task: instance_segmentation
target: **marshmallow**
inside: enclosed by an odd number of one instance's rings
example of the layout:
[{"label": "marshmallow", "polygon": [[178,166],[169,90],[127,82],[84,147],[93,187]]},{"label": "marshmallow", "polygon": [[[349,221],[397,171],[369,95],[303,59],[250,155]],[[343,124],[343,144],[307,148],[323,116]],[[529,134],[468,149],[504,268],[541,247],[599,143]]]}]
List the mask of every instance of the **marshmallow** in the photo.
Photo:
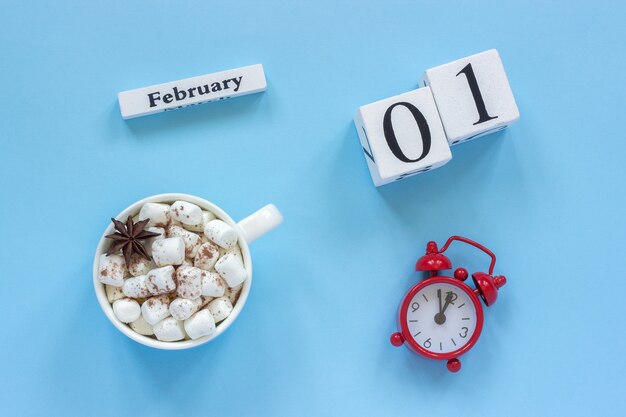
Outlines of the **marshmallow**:
[{"label": "marshmallow", "polygon": [[243,264],[243,257],[239,246],[237,245],[232,248],[228,249],[225,249],[220,247],[219,249],[220,255],[219,253],[220,258],[229,253],[233,253],[237,255],[237,256],[241,261]]},{"label": "marshmallow", "polygon": [[228,253],[219,259],[215,265],[215,269],[219,274],[225,280],[229,287],[235,287],[243,283],[246,279],[248,274],[239,258],[233,253]]},{"label": "marshmallow", "polygon": [[153,335],[154,333],[151,325],[145,321],[145,320],[141,315],[136,321],[129,323],[130,327],[136,332],[142,335],[149,336]]},{"label": "marshmallow", "polygon": [[204,230],[204,228],[209,221],[216,219],[216,216],[212,213],[207,211],[203,211],[202,214],[202,222],[196,225],[190,225],[184,224],[181,226],[190,231],[202,233]]},{"label": "marshmallow", "polygon": [[237,242],[237,233],[233,227],[221,220],[213,220],[208,222],[204,229],[204,233],[211,241],[224,248],[229,249],[235,246]]},{"label": "marshmallow", "polygon": [[141,315],[141,308],[138,302],[129,298],[122,298],[124,299],[116,300],[113,304],[113,311],[115,315],[121,322],[125,323],[129,323],[137,320]]},{"label": "marshmallow", "polygon": [[215,322],[217,323],[223,320],[230,315],[233,309],[231,301],[226,297],[220,297],[211,301],[208,305],[208,309],[214,318]]},{"label": "marshmallow", "polygon": [[187,202],[183,201],[176,201],[171,205],[170,210],[170,214],[172,218],[184,224],[191,225],[199,225],[202,221],[202,211],[200,207],[192,203]]},{"label": "marshmallow", "polygon": [[125,295],[122,290],[122,287],[117,287],[109,285],[105,285],[105,289],[107,297],[107,298],[110,304],[117,300],[121,299],[125,297]]},{"label": "marshmallow", "polygon": [[240,285],[230,289],[228,297],[232,304],[235,305],[240,295],[243,288],[243,284],[240,284]]},{"label": "marshmallow", "polygon": [[160,234],[157,236],[150,237],[144,240],[144,247],[147,253],[151,258],[152,254],[152,246],[155,241],[164,239],[166,236],[165,229],[161,227],[148,227],[144,230],[151,232]]},{"label": "marshmallow", "polygon": [[169,308],[170,314],[177,320],[186,320],[196,312],[200,306],[202,301],[198,298],[197,300],[193,300],[182,298],[177,298],[170,303]]},{"label": "marshmallow", "polygon": [[127,271],[124,259],[121,255],[111,255],[101,254],[99,260],[99,269],[98,278],[101,283],[117,287],[121,287],[124,281],[124,277]]},{"label": "marshmallow", "polygon": [[203,243],[199,246],[196,254],[194,260],[194,266],[207,271],[211,270],[217,261],[220,255],[218,246],[210,242],[206,242],[208,243]]},{"label": "marshmallow", "polygon": [[[202,296],[198,299],[199,301],[199,308],[203,308],[204,307],[215,298],[208,296]],[[195,301],[197,301],[196,299]]]},{"label": "marshmallow", "polygon": [[141,306],[141,314],[145,321],[149,324],[153,326],[162,320],[170,315],[169,308],[170,298],[166,295],[162,295],[147,299]]},{"label": "marshmallow", "polygon": [[155,268],[156,266],[152,260],[144,258],[144,257],[134,253],[131,257],[130,262],[127,266],[128,272],[133,276],[139,276],[144,275],[150,270]]},{"label": "marshmallow", "polygon": [[194,265],[193,261],[187,258],[185,258],[185,259],[181,265],[182,266],[189,266],[193,267]]},{"label": "marshmallow", "polygon": [[170,219],[170,208],[167,204],[153,203],[145,203],[142,207],[139,213],[139,219],[142,220],[149,219],[147,226],[151,226],[164,227],[169,223]]},{"label": "marshmallow", "polygon": [[148,289],[146,283],[147,275],[142,275],[140,276],[126,279],[122,288],[125,296],[132,298],[145,298],[150,296],[151,294]]},{"label": "marshmallow", "polygon": [[199,247],[202,244],[201,237],[197,234],[189,231],[179,226],[171,225],[166,229],[168,237],[179,237],[183,239],[185,247],[185,255],[187,258],[191,258],[195,257]]},{"label": "marshmallow", "polygon": [[213,271],[202,271],[201,275],[201,279],[202,295],[212,297],[220,297],[224,295],[226,285],[222,278],[219,275],[219,274]]},{"label": "marshmallow", "polygon": [[158,295],[173,292],[177,287],[174,279],[176,272],[173,266],[167,266],[151,270],[147,275],[145,283],[150,294],[154,295]]},{"label": "marshmallow", "polygon": [[184,326],[182,321],[178,321],[172,317],[168,317],[153,326],[154,333],[158,340],[167,342],[178,341],[184,339],[185,335]]},{"label": "marshmallow", "polygon": [[154,241],[152,245],[152,255],[155,262],[159,267],[167,265],[178,265],[182,264],[185,258],[185,244],[182,238],[178,237],[173,237]]},{"label": "marshmallow", "polygon": [[202,279],[201,274],[202,270],[194,267],[185,267],[181,266],[176,270],[177,290],[178,297],[189,299],[196,299],[202,295]]},{"label": "marshmallow", "polygon": [[208,310],[204,309],[196,313],[188,319],[184,321],[184,328],[189,337],[193,340],[197,339],[201,337],[210,335],[214,333],[216,328],[214,319],[212,315]]}]

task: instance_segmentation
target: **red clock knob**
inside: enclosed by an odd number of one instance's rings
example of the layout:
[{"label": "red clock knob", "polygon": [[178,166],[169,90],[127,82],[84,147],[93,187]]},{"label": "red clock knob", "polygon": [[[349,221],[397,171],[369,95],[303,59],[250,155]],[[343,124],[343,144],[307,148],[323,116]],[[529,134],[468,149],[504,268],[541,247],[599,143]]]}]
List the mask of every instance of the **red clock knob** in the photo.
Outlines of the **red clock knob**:
[{"label": "red clock knob", "polygon": [[455,373],[459,371],[461,368],[461,362],[456,358],[448,360],[447,365],[447,369],[451,372]]},{"label": "red clock knob", "polygon": [[404,342],[404,338],[400,332],[395,332],[397,333],[392,334],[390,338],[391,344],[397,347],[402,345]]},{"label": "red clock knob", "polygon": [[464,281],[468,278],[469,274],[466,268],[457,268],[454,272],[454,277],[459,280]]}]

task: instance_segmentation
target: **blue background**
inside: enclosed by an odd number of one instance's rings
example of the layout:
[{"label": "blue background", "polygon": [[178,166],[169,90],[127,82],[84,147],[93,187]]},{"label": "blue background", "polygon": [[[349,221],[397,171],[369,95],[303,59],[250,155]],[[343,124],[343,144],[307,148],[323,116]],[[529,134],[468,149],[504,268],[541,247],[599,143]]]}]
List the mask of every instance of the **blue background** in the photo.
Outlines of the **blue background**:
[{"label": "blue background", "polygon": [[[3,0],[0,9],[0,231],[1,314],[0,413],[4,416],[165,415],[266,416],[465,415],[624,415],[625,337],[624,274],[625,144],[622,126],[626,88],[624,2],[512,2],[362,1],[358,2],[216,1],[189,4],[168,1],[44,2]],[[171,352],[148,349],[122,336],[103,315],[92,292],[92,253],[109,218],[139,198],[163,192],[187,192],[214,201],[238,220],[270,201],[284,211],[285,225],[252,245],[255,273],[250,300],[234,326],[215,342],[189,351]],[[453,148],[453,160],[441,169],[377,189],[372,184],[351,118],[359,106],[413,89],[424,69],[491,48],[499,49],[522,116],[508,131]],[[485,329],[476,347],[464,356],[460,374],[447,373],[444,363],[429,361],[389,344],[399,300],[420,277],[413,269],[428,240],[443,242],[450,234],[462,234],[484,243],[499,255],[496,271],[509,277],[496,305],[486,310]],[[128,121],[120,119],[116,92],[255,63],[263,63],[269,83],[266,93]],[[488,259],[473,249],[453,246],[450,254],[456,265],[484,271]]]}]

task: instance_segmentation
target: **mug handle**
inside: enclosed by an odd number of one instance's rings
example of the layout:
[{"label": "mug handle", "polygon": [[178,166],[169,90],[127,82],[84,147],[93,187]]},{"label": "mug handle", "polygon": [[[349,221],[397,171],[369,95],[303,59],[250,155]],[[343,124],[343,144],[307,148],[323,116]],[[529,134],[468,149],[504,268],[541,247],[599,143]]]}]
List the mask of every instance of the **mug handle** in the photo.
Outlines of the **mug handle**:
[{"label": "mug handle", "polygon": [[283,217],[281,213],[274,204],[269,204],[238,222],[238,225],[243,232],[245,240],[249,244],[281,224],[283,221]]}]

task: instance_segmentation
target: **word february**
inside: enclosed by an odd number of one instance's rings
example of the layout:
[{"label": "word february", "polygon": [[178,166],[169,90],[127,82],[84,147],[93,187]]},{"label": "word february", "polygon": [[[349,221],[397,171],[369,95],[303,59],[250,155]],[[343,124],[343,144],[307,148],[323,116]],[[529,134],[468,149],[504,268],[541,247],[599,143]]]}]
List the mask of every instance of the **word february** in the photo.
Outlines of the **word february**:
[{"label": "word february", "polygon": [[222,100],[263,91],[266,89],[266,81],[262,64],[249,66],[151,86],[122,92],[118,94],[118,99],[122,118],[127,119],[172,110],[213,101]]},{"label": "word february", "polygon": [[165,94],[162,97],[160,91],[153,92],[148,94],[150,105],[150,107],[157,107],[158,103],[161,99],[163,103],[168,104],[175,100],[176,101],[181,101],[187,98],[193,98],[197,95],[200,96],[229,89],[230,87],[229,83],[234,83],[235,85],[233,92],[238,92],[243,77],[229,79],[218,82],[211,83],[211,85],[205,84],[201,86],[193,87],[186,90],[180,90],[175,86],[173,88],[171,93]]}]

